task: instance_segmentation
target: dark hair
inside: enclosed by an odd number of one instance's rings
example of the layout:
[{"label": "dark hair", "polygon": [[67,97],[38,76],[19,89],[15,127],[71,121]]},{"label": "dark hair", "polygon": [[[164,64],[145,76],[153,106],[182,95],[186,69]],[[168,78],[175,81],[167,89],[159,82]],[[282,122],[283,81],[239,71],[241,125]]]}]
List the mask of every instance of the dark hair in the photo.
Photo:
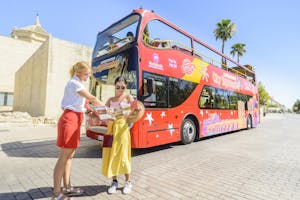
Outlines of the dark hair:
[{"label": "dark hair", "polygon": [[134,36],[132,32],[131,31],[127,32],[127,36],[126,34],[127,38],[129,36],[133,37]]},{"label": "dark hair", "polygon": [[115,82],[115,86],[117,82],[124,82],[126,86],[127,84],[127,80],[122,76],[120,76],[116,78],[114,84]]}]

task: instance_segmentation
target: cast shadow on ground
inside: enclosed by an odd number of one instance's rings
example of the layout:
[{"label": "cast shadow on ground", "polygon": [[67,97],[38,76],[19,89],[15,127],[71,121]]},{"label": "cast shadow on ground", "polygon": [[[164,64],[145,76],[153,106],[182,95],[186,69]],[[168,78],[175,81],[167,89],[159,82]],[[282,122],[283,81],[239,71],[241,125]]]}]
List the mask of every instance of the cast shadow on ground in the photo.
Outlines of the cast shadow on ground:
[{"label": "cast shadow on ground", "polygon": [[[154,147],[147,148],[141,149],[133,149],[132,157],[133,156],[138,156],[144,154],[152,153],[158,151],[165,150],[173,148],[177,148],[175,147],[178,146],[185,145],[180,142],[175,142],[173,143],[167,144]],[[231,134],[240,131],[231,131],[233,132],[229,132],[215,135],[209,136],[202,138],[196,138],[194,142],[200,142],[209,139],[220,137],[224,135]],[[190,144],[185,144],[188,145]]]},{"label": "cast shadow on ground", "polygon": [[[55,146],[56,140],[42,140],[44,141],[32,140],[28,141],[19,141],[1,144],[1,150],[6,153],[10,157],[28,157],[33,158],[31,157],[38,158],[57,158],[59,153],[59,148]],[[101,144],[99,141],[93,140],[87,137],[82,137],[81,140],[80,147],[76,151],[75,158],[102,158],[102,153]],[[132,157],[133,157],[145,154],[153,153],[159,151],[170,149],[182,144],[179,142],[153,147],[138,149],[132,149]],[[205,140],[210,139],[237,132],[238,131],[233,132],[225,133],[207,137],[196,140],[195,142],[199,142]]]},{"label": "cast shadow on ground", "polygon": [[[32,140],[28,141],[24,140],[25,141],[20,141],[12,142],[1,144],[1,150],[9,157],[14,157],[37,158],[57,158],[59,154],[59,148],[55,146],[56,140],[45,140],[41,141],[37,140]],[[102,154],[101,143],[86,137],[82,137],[81,140],[80,147],[77,149],[74,158],[102,158]],[[139,149],[132,149],[132,155],[133,157],[145,154],[152,153],[172,148],[178,144],[177,142],[172,144],[163,145],[149,148]]]},{"label": "cast shadow on ground", "polygon": [[[59,149],[56,145],[56,140],[45,140],[41,141],[37,140],[32,140],[28,141],[24,140],[25,141],[18,141],[1,144],[1,151],[5,153],[10,157],[14,157],[47,158],[57,158],[59,154]],[[83,137],[81,141],[80,147],[76,151],[75,158],[102,158],[102,152],[99,143],[96,143],[89,138]]]},{"label": "cast shadow on ground", "polygon": [[[0,199],[7,200],[23,199],[24,200],[32,200],[44,198],[48,198],[52,197],[53,193],[53,188],[51,187],[40,187],[42,188],[37,188],[31,189],[25,192],[2,193],[0,193]],[[90,185],[86,186],[78,186],[84,190],[84,192],[81,196],[80,194],[81,197],[88,196],[95,196],[100,193],[107,192],[107,187],[109,186],[103,185]]]}]

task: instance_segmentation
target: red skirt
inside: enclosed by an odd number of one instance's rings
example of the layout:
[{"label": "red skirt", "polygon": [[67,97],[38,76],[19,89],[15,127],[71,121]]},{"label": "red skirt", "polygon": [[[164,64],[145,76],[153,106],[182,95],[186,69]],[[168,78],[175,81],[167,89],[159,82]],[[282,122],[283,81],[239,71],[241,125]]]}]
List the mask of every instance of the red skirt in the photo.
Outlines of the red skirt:
[{"label": "red skirt", "polygon": [[83,113],[81,112],[77,112],[70,110],[66,109],[60,118],[58,122],[58,132],[56,145],[59,147],[64,148],[76,148],[79,146],[80,142],[80,128],[82,123],[83,117]]}]

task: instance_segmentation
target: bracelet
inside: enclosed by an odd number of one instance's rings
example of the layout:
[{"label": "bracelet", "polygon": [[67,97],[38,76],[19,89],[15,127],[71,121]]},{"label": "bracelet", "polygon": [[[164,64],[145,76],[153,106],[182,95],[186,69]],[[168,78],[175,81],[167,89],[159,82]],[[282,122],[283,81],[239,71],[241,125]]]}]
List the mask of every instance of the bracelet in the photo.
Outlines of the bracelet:
[{"label": "bracelet", "polygon": [[92,112],[92,110],[86,110],[85,114],[88,114]]}]

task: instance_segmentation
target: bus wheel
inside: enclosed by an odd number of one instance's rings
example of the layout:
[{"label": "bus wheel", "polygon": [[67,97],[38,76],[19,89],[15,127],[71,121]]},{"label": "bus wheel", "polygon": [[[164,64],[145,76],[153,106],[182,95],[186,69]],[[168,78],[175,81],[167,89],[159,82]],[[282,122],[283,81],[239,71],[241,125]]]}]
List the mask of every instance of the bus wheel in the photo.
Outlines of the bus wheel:
[{"label": "bus wheel", "polygon": [[188,118],[184,119],[184,120],[182,124],[181,131],[181,143],[184,144],[188,144],[194,141],[194,140],[196,136],[196,127],[194,121]]},{"label": "bus wheel", "polygon": [[247,122],[247,129],[251,129],[252,127],[252,122],[251,115],[248,115]]}]

